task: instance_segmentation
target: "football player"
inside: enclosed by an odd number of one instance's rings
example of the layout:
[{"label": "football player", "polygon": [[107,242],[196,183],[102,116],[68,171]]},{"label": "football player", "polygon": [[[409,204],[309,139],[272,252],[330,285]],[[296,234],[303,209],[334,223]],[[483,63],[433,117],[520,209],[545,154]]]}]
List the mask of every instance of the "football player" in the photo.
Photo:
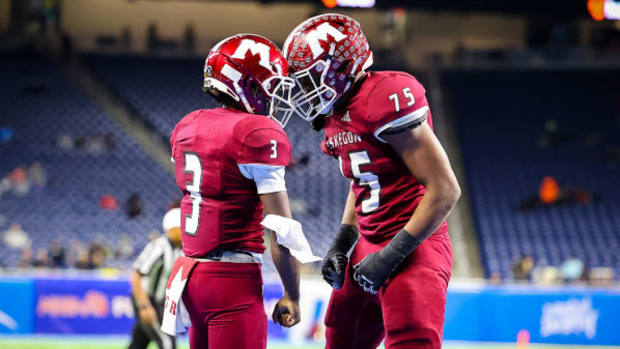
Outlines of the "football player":
[{"label": "football player", "polygon": [[322,264],[322,276],[334,288],[325,321],[327,342],[326,347],[332,349],[353,349],[376,348],[385,337],[386,348],[441,348],[447,286],[451,275],[452,256],[446,219],[460,195],[460,189],[445,152],[434,133],[431,115],[424,88],[417,79],[403,71],[367,71],[373,62],[372,52],[358,22],[341,14],[323,14],[304,21],[290,33],[283,47],[292,74],[301,91],[292,98],[297,113],[312,124],[315,129],[323,129],[322,151],[339,160],[341,173],[351,181],[340,228]]},{"label": "football player", "polygon": [[[225,39],[214,46],[209,53],[204,66],[204,91],[224,106],[220,108],[197,110],[185,116],[176,126],[171,137],[172,156],[175,164],[177,185],[186,194],[181,202],[181,226],[184,254],[191,259],[178,279],[185,278],[191,272],[182,294],[182,304],[188,311],[191,321],[189,336],[190,348],[251,348],[262,349],[266,347],[267,323],[263,302],[261,270],[261,258],[264,251],[262,221],[264,212],[292,227],[299,223],[292,219],[284,178],[284,168],[289,163],[291,152],[289,140],[283,128],[291,112],[279,113],[286,108],[294,82],[288,76],[288,65],[277,46],[264,37],[251,34],[242,34]],[[287,328],[300,322],[299,303],[299,267],[290,250],[276,242],[276,237],[271,237],[271,253],[284,287],[284,294],[275,307],[272,320]],[[166,302],[174,305],[170,312],[176,316],[178,304],[168,298]],[[171,276],[169,291],[174,281]],[[181,269],[175,263],[175,270]]]}]

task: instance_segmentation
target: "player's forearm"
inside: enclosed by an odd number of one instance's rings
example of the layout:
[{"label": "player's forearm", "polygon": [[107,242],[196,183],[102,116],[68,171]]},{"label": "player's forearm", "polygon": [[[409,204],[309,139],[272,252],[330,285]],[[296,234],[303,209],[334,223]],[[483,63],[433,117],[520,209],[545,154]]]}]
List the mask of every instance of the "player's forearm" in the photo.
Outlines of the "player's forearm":
[{"label": "player's forearm", "polygon": [[142,286],[142,276],[139,272],[133,271],[131,279],[131,283],[132,293],[135,299],[138,306],[147,305],[151,304],[149,299],[148,295],[145,291]]},{"label": "player's forearm", "polygon": [[342,218],[341,224],[345,224],[359,229],[358,225],[357,216],[355,210],[355,195],[350,185],[349,191],[345,205]]},{"label": "player's forearm", "polygon": [[275,254],[272,253],[274,263],[282,281],[285,294],[287,297],[294,301],[299,301],[300,296],[299,287],[300,277],[298,261],[293,257],[285,247],[279,246],[274,250],[280,250]]},{"label": "player's forearm", "polygon": [[283,284],[285,295],[293,301],[299,301],[299,285],[300,281],[299,262],[292,256],[287,248],[277,244],[275,234],[272,233],[271,242],[271,252],[272,258]]},{"label": "player's forearm", "polygon": [[420,202],[413,215],[404,228],[406,230],[419,241],[423,241],[435,231],[448,216],[458,200],[461,192],[457,182],[452,183],[446,183],[436,188],[427,186],[427,190],[423,198]]}]

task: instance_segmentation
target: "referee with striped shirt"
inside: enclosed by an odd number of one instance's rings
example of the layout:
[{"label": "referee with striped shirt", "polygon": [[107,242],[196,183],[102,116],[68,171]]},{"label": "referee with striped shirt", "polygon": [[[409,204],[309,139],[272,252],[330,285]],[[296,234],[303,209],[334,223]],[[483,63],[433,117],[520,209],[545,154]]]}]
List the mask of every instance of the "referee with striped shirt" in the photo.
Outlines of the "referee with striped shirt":
[{"label": "referee with striped shirt", "polygon": [[163,315],[165,291],[170,272],[174,262],[178,256],[182,255],[180,226],[181,214],[179,208],[173,208],[166,213],[162,221],[162,226],[166,235],[155,239],[147,244],[133,265],[134,271],[131,278],[132,298],[137,321],[132,332],[132,340],[128,349],[145,349],[151,341],[155,341],[160,349],[171,349],[176,348],[175,338],[166,334],[160,330]]}]

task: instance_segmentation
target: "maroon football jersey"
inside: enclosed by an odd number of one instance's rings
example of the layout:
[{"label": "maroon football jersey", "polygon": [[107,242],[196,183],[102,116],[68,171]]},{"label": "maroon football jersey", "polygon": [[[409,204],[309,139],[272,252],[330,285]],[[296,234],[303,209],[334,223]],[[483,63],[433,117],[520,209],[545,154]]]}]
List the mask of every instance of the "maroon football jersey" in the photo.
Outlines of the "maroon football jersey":
[{"label": "maroon football jersey", "polygon": [[194,111],[183,118],[176,126],[171,137],[172,154],[175,164],[177,185],[185,194],[181,202],[181,225],[183,249],[186,256],[200,257],[218,247],[228,250],[239,249],[262,253],[265,249],[263,242],[263,230],[260,224],[263,217],[263,207],[258,195],[255,182],[243,176],[239,169],[238,164],[262,164],[278,166],[287,166],[290,160],[291,147],[287,136],[279,124],[264,116],[245,113],[233,109],[220,108]]},{"label": "maroon football jersey", "polygon": [[424,186],[413,176],[400,157],[381,136],[392,133],[426,121],[432,128],[432,122],[424,87],[412,76],[403,72],[382,71],[368,73],[358,90],[351,99],[345,109],[337,110],[326,119],[322,149],[325,153],[339,159],[342,174],[353,181],[352,188],[356,196],[355,206],[361,233],[371,241],[379,243],[387,241],[407,223],[425,192]]}]

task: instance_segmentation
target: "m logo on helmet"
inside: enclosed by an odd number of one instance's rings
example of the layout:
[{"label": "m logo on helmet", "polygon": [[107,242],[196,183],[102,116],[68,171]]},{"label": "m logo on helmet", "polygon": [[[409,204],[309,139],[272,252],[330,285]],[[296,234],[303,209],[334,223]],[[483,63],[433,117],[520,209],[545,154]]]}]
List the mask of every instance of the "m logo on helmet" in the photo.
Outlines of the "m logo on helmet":
[{"label": "m logo on helmet", "polygon": [[259,55],[260,57],[259,64],[267,69],[271,70],[269,58],[270,58],[270,48],[266,44],[262,43],[249,39],[243,39],[231,58],[244,59],[248,51],[250,51],[252,55]]},{"label": "m logo on helmet", "polygon": [[306,34],[306,40],[310,46],[314,60],[325,50],[320,46],[319,40],[327,41],[328,35],[334,38],[335,41],[338,42],[348,37],[330,24],[326,22],[318,26],[313,30]]}]

